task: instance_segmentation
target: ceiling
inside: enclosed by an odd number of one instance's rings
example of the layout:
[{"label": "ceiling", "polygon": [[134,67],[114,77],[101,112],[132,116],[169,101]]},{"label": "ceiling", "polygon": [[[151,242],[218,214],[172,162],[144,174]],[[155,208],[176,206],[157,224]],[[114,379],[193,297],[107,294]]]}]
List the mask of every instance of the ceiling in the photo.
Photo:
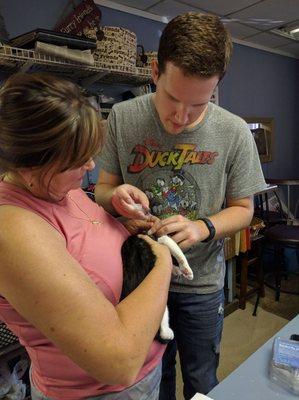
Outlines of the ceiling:
[{"label": "ceiling", "polygon": [[190,11],[207,12],[219,15],[224,23],[231,33],[233,38],[237,41],[246,42],[250,45],[261,48],[268,49],[275,52],[299,58],[299,33],[296,37],[288,33],[290,28],[299,27],[299,0],[190,0],[115,0],[106,3],[112,3],[121,5],[132,8],[161,17],[165,17],[169,20],[179,14]]}]

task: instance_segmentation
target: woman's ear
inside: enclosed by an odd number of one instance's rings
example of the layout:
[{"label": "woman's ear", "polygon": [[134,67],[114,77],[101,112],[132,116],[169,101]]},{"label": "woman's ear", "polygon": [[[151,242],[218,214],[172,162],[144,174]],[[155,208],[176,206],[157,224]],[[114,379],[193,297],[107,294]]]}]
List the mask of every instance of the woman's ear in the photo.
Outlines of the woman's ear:
[{"label": "woman's ear", "polygon": [[20,168],[18,172],[21,178],[22,178],[24,182],[28,187],[33,187],[34,173],[32,168],[22,168],[21,170]]}]

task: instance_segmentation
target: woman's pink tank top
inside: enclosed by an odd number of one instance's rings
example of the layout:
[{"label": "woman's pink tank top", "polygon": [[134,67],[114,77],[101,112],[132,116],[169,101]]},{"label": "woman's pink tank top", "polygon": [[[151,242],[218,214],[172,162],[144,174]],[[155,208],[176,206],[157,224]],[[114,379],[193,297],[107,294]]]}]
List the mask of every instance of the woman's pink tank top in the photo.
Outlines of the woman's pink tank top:
[{"label": "woman's pink tank top", "polygon": [[[75,203],[68,197],[58,203],[52,203],[34,197],[22,189],[8,183],[0,181],[0,205],[14,205],[32,211],[53,226],[66,239],[66,249],[78,262],[110,302],[115,305],[119,302],[122,285],[122,274],[121,247],[123,242],[129,235],[126,229],[118,221],[89,199],[81,189],[70,191],[71,196]],[[32,363],[32,377],[33,383],[44,395],[59,400],[69,399],[76,400],[122,390],[124,386],[108,386],[97,381],[80,368],[33,326],[18,314],[6,300],[0,296],[0,317],[19,338],[22,345],[26,347]],[[138,376],[136,382],[140,380],[150,372],[161,360],[165,347],[154,340],[145,363]],[[92,224],[80,208],[91,218],[103,222],[100,226]]]}]

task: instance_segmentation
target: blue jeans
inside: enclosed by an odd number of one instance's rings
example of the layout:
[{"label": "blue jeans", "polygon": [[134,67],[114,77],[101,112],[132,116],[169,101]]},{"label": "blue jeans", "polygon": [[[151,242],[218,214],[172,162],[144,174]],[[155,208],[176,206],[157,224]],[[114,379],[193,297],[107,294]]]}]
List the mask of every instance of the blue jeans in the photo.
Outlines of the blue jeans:
[{"label": "blue jeans", "polygon": [[170,291],[168,301],[170,325],[174,331],[175,339],[169,343],[163,358],[162,367],[162,378],[160,388],[159,400],[176,400],[175,389],[176,383],[175,360],[177,349],[179,354],[184,385],[184,399],[189,400],[198,392],[206,395],[218,382],[216,372],[219,362],[219,351],[223,325],[224,309],[224,295],[223,290],[219,291],[211,294],[191,294],[171,292]]}]

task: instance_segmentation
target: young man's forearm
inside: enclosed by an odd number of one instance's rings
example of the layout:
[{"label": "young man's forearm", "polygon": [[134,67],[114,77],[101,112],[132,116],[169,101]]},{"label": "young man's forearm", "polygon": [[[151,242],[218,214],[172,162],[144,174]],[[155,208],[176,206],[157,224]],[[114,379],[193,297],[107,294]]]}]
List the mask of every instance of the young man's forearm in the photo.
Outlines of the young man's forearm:
[{"label": "young man's forearm", "polygon": [[249,226],[252,219],[253,213],[253,206],[248,206],[234,205],[230,206],[209,218],[213,224],[215,228],[216,232],[214,239],[224,238],[233,234],[239,231],[244,228]]}]

